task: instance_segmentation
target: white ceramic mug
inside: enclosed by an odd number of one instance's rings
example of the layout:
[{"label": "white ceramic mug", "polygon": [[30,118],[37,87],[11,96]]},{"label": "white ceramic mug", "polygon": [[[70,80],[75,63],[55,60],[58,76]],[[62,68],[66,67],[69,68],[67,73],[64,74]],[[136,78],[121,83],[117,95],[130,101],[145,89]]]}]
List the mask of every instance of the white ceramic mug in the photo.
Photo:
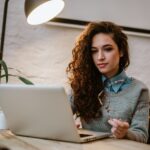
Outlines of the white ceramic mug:
[{"label": "white ceramic mug", "polygon": [[0,110],[0,129],[7,129],[7,125],[5,116],[2,110]]}]

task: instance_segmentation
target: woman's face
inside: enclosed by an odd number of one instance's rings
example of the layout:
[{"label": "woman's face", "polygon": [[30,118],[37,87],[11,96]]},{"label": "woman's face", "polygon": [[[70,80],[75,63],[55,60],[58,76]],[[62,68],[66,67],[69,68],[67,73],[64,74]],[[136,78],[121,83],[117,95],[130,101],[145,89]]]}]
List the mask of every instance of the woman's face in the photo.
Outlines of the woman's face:
[{"label": "woman's face", "polygon": [[120,57],[122,57],[122,53],[120,53],[117,45],[112,38],[113,37],[109,34],[99,33],[95,35],[92,40],[92,45],[91,49],[92,53],[92,57],[95,65],[100,72],[105,76],[109,78],[113,76],[117,73],[119,69],[119,65]]}]

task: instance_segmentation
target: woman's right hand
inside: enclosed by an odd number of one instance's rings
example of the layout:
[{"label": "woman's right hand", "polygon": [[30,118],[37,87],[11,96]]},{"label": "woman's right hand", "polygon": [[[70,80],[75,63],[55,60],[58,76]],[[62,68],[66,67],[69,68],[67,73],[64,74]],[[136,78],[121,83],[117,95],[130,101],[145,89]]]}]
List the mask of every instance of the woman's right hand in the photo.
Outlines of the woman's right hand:
[{"label": "woman's right hand", "polygon": [[81,122],[80,117],[76,117],[76,114],[74,117],[76,127],[78,128],[82,128],[82,126]]},{"label": "woman's right hand", "polygon": [[76,124],[76,126],[78,129],[82,127],[81,126],[80,124]]}]

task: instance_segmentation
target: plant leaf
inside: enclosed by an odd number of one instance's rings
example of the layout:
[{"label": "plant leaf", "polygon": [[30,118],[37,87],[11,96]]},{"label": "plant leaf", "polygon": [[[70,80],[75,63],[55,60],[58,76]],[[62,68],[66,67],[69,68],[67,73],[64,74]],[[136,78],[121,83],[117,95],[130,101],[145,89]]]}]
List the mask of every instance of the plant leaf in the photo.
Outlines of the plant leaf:
[{"label": "plant leaf", "polygon": [[3,68],[4,70],[4,74],[5,75],[1,76],[1,78],[5,76],[6,80],[6,84],[8,81],[8,75],[9,77],[8,72],[8,68],[5,62],[6,61],[0,60],[0,64]]},{"label": "plant leaf", "polygon": [[27,79],[24,78],[20,76],[17,77],[24,83],[29,85],[33,85],[33,83]]}]

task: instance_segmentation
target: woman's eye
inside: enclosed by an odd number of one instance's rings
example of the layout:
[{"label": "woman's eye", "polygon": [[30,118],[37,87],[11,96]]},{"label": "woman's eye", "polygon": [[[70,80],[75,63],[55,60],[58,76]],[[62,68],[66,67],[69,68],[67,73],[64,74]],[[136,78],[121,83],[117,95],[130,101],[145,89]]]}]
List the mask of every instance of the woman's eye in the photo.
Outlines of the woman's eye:
[{"label": "woman's eye", "polygon": [[91,49],[91,53],[96,53],[98,51],[95,49]]},{"label": "woman's eye", "polygon": [[113,50],[113,48],[111,47],[107,48],[104,48],[104,50],[108,52]]}]

